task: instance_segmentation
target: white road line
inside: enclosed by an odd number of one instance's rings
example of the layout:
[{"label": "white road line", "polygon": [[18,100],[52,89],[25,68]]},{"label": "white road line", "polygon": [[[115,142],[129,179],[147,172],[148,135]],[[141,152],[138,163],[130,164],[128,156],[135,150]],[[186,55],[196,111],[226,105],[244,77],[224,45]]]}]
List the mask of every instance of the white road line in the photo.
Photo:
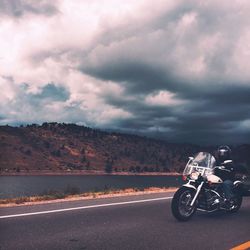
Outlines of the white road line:
[{"label": "white road line", "polygon": [[68,211],[80,210],[92,208],[104,207],[121,205],[137,203],[142,203],[154,201],[165,200],[171,199],[174,197],[164,197],[160,198],[157,198],[140,200],[130,201],[113,203],[101,204],[97,205],[93,205],[78,207],[69,208],[53,210],[44,211],[28,213],[18,214],[8,215],[0,216],[0,219],[11,218],[17,217],[21,217],[35,215],[46,214],[63,212]]}]

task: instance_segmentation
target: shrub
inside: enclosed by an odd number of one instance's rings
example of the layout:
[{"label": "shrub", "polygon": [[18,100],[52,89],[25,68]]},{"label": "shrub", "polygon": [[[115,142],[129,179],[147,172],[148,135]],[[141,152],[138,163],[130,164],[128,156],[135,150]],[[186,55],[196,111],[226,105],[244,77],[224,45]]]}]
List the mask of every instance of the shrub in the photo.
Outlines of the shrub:
[{"label": "shrub", "polygon": [[25,154],[29,156],[32,154],[31,150],[29,149],[25,151]]},{"label": "shrub", "polygon": [[64,193],[68,195],[75,195],[80,193],[80,188],[76,186],[72,186],[68,185],[65,190]]},{"label": "shrub", "polygon": [[29,197],[20,197],[16,199],[15,202],[16,204],[20,204],[30,201]]},{"label": "shrub", "polygon": [[52,199],[56,198],[60,199],[61,198],[65,198],[65,194],[62,192],[57,190],[49,189],[50,190],[46,190],[42,193],[42,197],[43,196],[47,197],[47,199]]}]

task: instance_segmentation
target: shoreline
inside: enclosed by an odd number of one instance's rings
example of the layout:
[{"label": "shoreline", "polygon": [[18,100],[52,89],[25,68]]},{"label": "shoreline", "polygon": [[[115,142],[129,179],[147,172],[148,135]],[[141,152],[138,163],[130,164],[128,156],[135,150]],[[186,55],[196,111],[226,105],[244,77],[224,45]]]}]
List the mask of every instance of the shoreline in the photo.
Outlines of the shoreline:
[{"label": "shoreline", "polygon": [[183,175],[181,173],[173,172],[142,172],[144,173],[118,172],[107,173],[104,171],[92,171],[94,170],[86,171],[82,171],[78,170],[74,171],[64,171],[66,172],[58,171],[32,171],[32,170],[28,172],[2,172],[0,173],[0,177],[3,176],[88,176],[92,175],[93,176],[179,176]]},{"label": "shoreline", "polygon": [[139,190],[135,188],[130,188],[118,190],[109,190],[98,192],[93,192],[83,193],[71,195],[65,195],[64,197],[60,198],[55,198],[55,196],[41,196],[23,197],[8,199],[0,199],[0,208],[8,207],[25,206],[45,204],[52,203],[56,203],[70,201],[76,201],[96,199],[101,199],[114,197],[129,196],[158,193],[165,193],[174,192],[179,188],[175,187],[160,188],[156,187],[149,187],[151,188],[146,188],[142,190]]}]

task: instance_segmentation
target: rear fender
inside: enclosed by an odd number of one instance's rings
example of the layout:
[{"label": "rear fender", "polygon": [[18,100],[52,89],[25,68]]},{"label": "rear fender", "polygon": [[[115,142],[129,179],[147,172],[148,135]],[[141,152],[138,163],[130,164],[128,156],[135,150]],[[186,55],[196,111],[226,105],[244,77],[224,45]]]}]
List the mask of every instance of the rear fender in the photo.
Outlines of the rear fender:
[{"label": "rear fender", "polygon": [[233,183],[235,187],[236,187],[243,184],[241,181],[237,180],[238,181],[234,181],[234,183]]},{"label": "rear fender", "polygon": [[250,196],[250,186],[249,188],[246,184],[245,186],[241,181],[235,181],[234,184],[234,189],[239,195],[244,196]]}]

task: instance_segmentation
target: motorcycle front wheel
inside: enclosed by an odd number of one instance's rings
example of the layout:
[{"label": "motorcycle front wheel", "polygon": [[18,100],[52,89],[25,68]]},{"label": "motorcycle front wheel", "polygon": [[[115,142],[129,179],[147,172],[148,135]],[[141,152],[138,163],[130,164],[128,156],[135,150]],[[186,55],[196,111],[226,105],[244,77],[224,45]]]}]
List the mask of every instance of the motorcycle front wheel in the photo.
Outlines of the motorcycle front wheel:
[{"label": "motorcycle front wheel", "polygon": [[177,190],[177,191],[174,195],[171,205],[172,213],[177,220],[182,221],[187,221],[192,217],[196,210],[196,203],[192,206],[190,205],[193,198],[195,194],[195,190],[185,187],[181,187],[181,188]]}]

